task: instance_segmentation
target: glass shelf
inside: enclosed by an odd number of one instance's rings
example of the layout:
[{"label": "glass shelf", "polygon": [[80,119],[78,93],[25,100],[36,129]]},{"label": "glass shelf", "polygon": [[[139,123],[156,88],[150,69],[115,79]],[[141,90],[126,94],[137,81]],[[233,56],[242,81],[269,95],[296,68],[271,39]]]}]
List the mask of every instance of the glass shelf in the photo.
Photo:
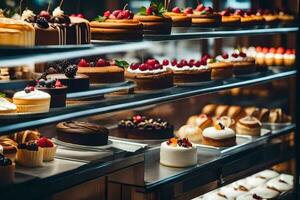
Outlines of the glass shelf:
[{"label": "glass shelf", "polygon": [[296,70],[287,70],[276,73],[270,70],[268,72],[262,73],[247,77],[239,78],[234,78],[222,81],[215,81],[207,85],[189,86],[176,86],[165,90],[145,93],[118,95],[108,95],[103,99],[93,101],[89,101],[79,105],[73,105],[63,108],[51,109],[50,112],[42,114],[38,114],[6,116],[0,116],[1,123],[0,128],[0,134],[2,135],[15,132],[21,130],[38,127],[44,125],[77,118],[99,114],[107,113],[117,111],[162,103],[182,98],[220,91],[222,90],[264,83],[269,81],[296,76]]}]

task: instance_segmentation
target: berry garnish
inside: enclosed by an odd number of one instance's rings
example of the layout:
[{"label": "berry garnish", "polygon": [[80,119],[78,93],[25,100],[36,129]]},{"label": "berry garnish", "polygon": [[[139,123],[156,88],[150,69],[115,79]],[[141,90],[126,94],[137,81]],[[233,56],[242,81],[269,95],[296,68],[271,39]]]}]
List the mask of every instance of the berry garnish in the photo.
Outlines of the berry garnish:
[{"label": "berry garnish", "polygon": [[103,15],[104,17],[109,18],[109,17],[111,14],[111,12],[109,11],[105,11]]},{"label": "berry garnish", "polygon": [[201,61],[197,61],[193,64],[197,67],[200,67],[201,65]]},{"label": "berry garnish", "polygon": [[84,59],[81,59],[78,64],[79,67],[89,67],[89,63]]},{"label": "berry garnish", "polygon": [[76,75],[78,69],[76,65],[70,65],[70,67],[69,65],[65,71],[65,76],[69,78],[74,78]]},{"label": "berry garnish", "polygon": [[79,18],[83,18],[84,19],[85,18],[83,14],[81,13],[77,14],[78,19]]},{"label": "berry garnish", "polygon": [[276,53],[280,54],[284,54],[285,50],[283,47],[279,47],[276,52]]},{"label": "berry garnish", "polygon": [[181,13],[181,11],[179,7],[174,7],[172,10],[172,12],[177,13]]},{"label": "berry garnish", "polygon": [[196,10],[200,12],[204,10],[205,8],[206,7],[202,4],[199,4],[196,8]]},{"label": "berry garnish", "polygon": [[239,54],[239,56],[244,58],[244,57],[248,56],[243,52],[241,51]]},{"label": "berry garnish", "polygon": [[146,14],[149,15],[153,15],[153,8],[152,7],[148,7],[147,9],[146,7]]},{"label": "berry garnish", "polygon": [[137,63],[133,63],[130,65],[130,69],[135,70],[139,68],[139,64]]},{"label": "berry garnish", "polygon": [[207,60],[202,60],[204,59],[200,60],[200,66],[206,66],[207,64]]},{"label": "berry garnish", "polygon": [[161,69],[163,67],[159,64],[156,64],[151,68],[155,70],[157,69]]},{"label": "berry garnish", "polygon": [[207,60],[211,58],[211,56],[207,54],[205,54],[202,58],[201,60],[207,61]]},{"label": "berry garnish", "polygon": [[44,17],[47,21],[49,21],[51,16],[49,12],[44,10],[42,10],[39,15],[40,17]]},{"label": "berry garnish", "polygon": [[121,11],[122,13],[122,10],[116,10],[112,12],[112,15],[116,17],[117,19],[117,15],[118,16]]},{"label": "berry garnish", "polygon": [[169,61],[166,59],[164,59],[162,63],[164,66],[165,66],[169,65]]},{"label": "berry garnish", "polygon": [[38,86],[40,86],[44,87],[45,85],[45,79],[41,79],[39,80],[38,81]]},{"label": "berry garnish", "polygon": [[269,49],[266,47],[265,46],[262,50],[263,53],[265,54],[269,52]]},{"label": "berry garnish", "polygon": [[184,65],[180,62],[178,63],[177,63],[176,67],[178,68],[182,68]]},{"label": "berry garnish", "polygon": [[285,51],[285,55],[286,54],[290,55],[293,54],[292,49],[288,49]]},{"label": "berry garnish", "polygon": [[276,53],[276,49],[272,47],[272,48],[269,49],[269,52],[272,53]]},{"label": "berry garnish", "polygon": [[213,12],[213,9],[210,7],[205,7],[204,11],[210,14],[214,13]]},{"label": "berry garnish", "polygon": [[236,53],[232,53],[232,57],[237,58],[239,55]]},{"label": "berry garnish", "polygon": [[193,9],[190,7],[189,7],[185,9],[184,12],[186,14],[193,14]]},{"label": "berry garnish", "polygon": [[12,161],[8,158],[7,158],[1,154],[0,155],[1,155],[0,160],[0,166],[8,166],[12,165]]},{"label": "berry garnish", "polygon": [[56,89],[57,88],[63,87],[63,86],[60,80],[56,80],[55,85]]},{"label": "berry garnish", "polygon": [[139,67],[140,70],[142,71],[146,71],[148,69],[148,65],[146,64],[141,64]]},{"label": "berry garnish", "polygon": [[236,10],[235,13],[235,15],[244,16],[245,14],[245,12],[244,11],[239,9],[240,10]]},{"label": "berry garnish", "polygon": [[147,64],[151,66],[155,66],[153,65],[157,64],[156,60],[154,59],[148,59],[146,63]]},{"label": "berry garnish", "polygon": [[255,48],[256,52],[262,52],[262,47],[258,46]]},{"label": "berry garnish", "polygon": [[106,66],[106,62],[105,59],[100,58],[100,60],[99,58],[96,64],[96,67],[101,67]]},{"label": "berry garnish", "polygon": [[140,115],[135,115],[137,116],[133,116],[134,123],[135,122],[137,122],[138,123],[142,121],[142,116]]},{"label": "berry garnish", "polygon": [[228,9],[225,10],[220,13],[222,16],[230,16],[231,15]]},{"label": "berry garnish", "polygon": [[223,53],[222,56],[223,59],[228,59],[229,57],[230,56],[226,53]]},{"label": "berry garnish", "polygon": [[37,142],[37,144],[38,146],[43,148],[48,147],[53,147],[54,146],[53,142],[45,137],[40,138]]},{"label": "berry garnish", "polygon": [[41,28],[45,28],[43,29],[49,28],[49,25],[47,19],[44,17],[38,17],[36,21],[37,25]]},{"label": "berry garnish", "polygon": [[188,64],[187,60],[183,59],[180,61],[183,65],[183,66],[187,66]]},{"label": "berry garnish", "polygon": [[173,66],[177,65],[177,60],[175,59],[174,58],[171,62],[172,67]]}]

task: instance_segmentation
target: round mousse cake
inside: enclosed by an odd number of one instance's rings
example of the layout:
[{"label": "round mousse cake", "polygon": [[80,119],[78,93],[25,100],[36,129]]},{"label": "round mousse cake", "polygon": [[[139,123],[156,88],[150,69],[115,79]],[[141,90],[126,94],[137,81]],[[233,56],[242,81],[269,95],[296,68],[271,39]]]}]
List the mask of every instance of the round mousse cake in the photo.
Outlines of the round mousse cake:
[{"label": "round mousse cake", "polygon": [[88,62],[82,58],[78,64],[78,73],[86,75],[90,78],[90,82],[93,83],[113,83],[122,82],[125,80],[124,75],[124,69],[114,64],[109,64],[111,63],[101,58],[96,61],[98,62],[92,62],[88,63]]},{"label": "round mousse cake", "polygon": [[173,126],[168,123],[168,122],[163,120],[159,118],[148,118],[144,116],[137,115],[127,119],[121,120],[118,125],[118,127],[119,137],[123,137],[123,138],[147,140],[156,139],[164,139],[171,138],[173,135]]},{"label": "round mousse cake", "polygon": [[163,165],[170,167],[188,167],[193,166],[197,164],[197,148],[190,143],[188,139],[185,138],[181,139],[176,138],[172,138],[167,141],[162,143],[161,145],[160,152],[160,163]]},{"label": "round mousse cake", "polygon": [[211,127],[204,129],[203,133],[203,144],[218,147],[225,147],[232,146],[236,145],[236,136],[234,131],[230,128],[226,127],[220,122],[217,122],[214,127]]},{"label": "round mousse cake", "polygon": [[243,118],[242,118],[237,122],[236,126],[236,130],[238,134],[243,135],[260,136],[261,132],[262,125],[260,121],[256,118],[251,116],[247,116]]},{"label": "round mousse cake", "polygon": [[59,123],[56,127],[58,140],[69,143],[83,145],[92,146],[96,146],[107,145],[108,141],[108,136],[109,132],[107,128],[104,127],[99,125],[86,122],[72,121],[66,121],[68,122],[63,122]]}]

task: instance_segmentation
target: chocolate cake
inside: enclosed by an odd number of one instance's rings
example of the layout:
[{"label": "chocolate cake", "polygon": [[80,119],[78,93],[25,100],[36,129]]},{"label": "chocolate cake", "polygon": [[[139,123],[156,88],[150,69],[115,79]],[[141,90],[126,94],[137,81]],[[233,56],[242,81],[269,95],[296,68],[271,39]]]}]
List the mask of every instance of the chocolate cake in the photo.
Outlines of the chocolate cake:
[{"label": "chocolate cake", "polygon": [[165,139],[173,137],[173,126],[168,123],[168,122],[163,120],[159,118],[155,119],[156,118],[148,118],[144,116],[137,115],[127,119],[121,120],[118,125],[118,130],[119,134],[117,134],[121,137],[132,139],[143,139],[147,140],[156,139]]},{"label": "chocolate cake", "polygon": [[56,127],[58,140],[69,143],[76,144],[92,146],[96,146],[107,145],[108,141],[108,136],[109,132],[108,129],[102,126],[86,122],[72,121],[66,121],[68,122],[63,122],[59,123]]}]

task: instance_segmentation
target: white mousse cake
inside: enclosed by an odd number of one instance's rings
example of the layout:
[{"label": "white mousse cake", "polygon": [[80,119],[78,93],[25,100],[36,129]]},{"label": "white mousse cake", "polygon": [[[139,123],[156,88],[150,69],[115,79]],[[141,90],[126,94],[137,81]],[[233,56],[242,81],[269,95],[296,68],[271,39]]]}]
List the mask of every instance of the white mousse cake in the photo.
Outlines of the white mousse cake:
[{"label": "white mousse cake", "polygon": [[178,130],[177,135],[180,138],[186,138],[190,141],[194,143],[200,143],[202,140],[202,131],[199,127],[191,125],[184,125]]},{"label": "white mousse cake", "polygon": [[163,165],[170,167],[188,167],[193,166],[197,164],[197,148],[190,143],[188,139],[184,138],[182,139],[176,138],[172,138],[167,141],[162,143],[161,145],[160,152],[160,163]]}]

